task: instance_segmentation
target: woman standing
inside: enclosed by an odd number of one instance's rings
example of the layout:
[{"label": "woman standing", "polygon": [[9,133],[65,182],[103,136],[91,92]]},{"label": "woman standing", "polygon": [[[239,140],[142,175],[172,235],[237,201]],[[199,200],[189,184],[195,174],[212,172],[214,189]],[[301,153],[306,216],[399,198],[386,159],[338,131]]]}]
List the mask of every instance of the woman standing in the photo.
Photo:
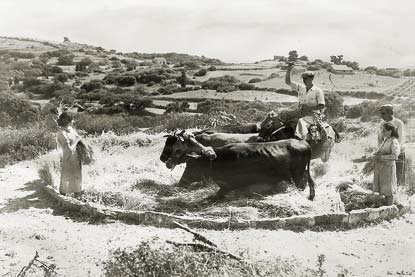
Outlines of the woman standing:
[{"label": "woman standing", "polygon": [[59,131],[57,135],[57,139],[58,145],[62,151],[61,164],[61,178],[60,183],[59,192],[64,195],[69,193],[73,193],[77,194],[81,192],[82,188],[81,186],[82,180],[82,167],[81,158],[77,150],[77,146],[81,139],[81,138],[75,129],[71,126],[73,119],[71,115],[66,112],[62,112],[57,120]]},{"label": "woman standing", "polygon": [[399,136],[395,127],[391,123],[387,122],[383,124],[382,130],[384,138],[378,149],[374,154],[375,165],[374,170],[374,174],[373,191],[378,193],[384,195],[386,200],[386,205],[392,205],[395,192],[396,192],[397,181],[396,170],[396,165],[395,161],[397,160],[400,153],[400,146],[398,140]]}]

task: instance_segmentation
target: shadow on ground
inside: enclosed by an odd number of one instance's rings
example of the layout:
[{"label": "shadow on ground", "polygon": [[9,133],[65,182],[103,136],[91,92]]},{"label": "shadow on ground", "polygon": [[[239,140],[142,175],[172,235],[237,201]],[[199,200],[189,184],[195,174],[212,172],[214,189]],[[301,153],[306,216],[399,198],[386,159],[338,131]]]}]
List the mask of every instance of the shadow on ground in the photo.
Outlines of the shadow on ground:
[{"label": "shadow on ground", "polygon": [[41,209],[52,209],[52,215],[61,216],[76,222],[88,222],[92,224],[106,223],[101,220],[90,216],[83,213],[73,212],[68,211],[59,206],[57,202],[46,193],[42,189],[43,184],[41,180],[35,180],[22,185],[24,186],[16,191],[20,191],[27,192],[27,195],[11,199],[8,199],[6,204],[0,209],[0,213],[13,213],[18,211],[32,208]]},{"label": "shadow on ground", "polygon": [[0,208],[0,213],[9,213],[18,211],[22,209],[36,208],[41,209],[51,208],[50,199],[48,202],[48,196],[43,192],[41,188],[42,184],[40,180],[36,180],[27,183],[22,186],[24,187],[17,190],[29,193],[26,196],[17,198],[9,199],[3,208]]}]

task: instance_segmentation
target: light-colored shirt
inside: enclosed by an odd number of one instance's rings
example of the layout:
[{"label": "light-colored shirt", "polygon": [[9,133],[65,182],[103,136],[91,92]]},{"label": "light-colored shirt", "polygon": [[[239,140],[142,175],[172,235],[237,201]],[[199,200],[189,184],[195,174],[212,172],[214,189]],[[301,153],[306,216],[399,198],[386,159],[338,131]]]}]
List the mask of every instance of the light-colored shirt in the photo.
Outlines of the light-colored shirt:
[{"label": "light-colored shirt", "polygon": [[307,91],[306,86],[302,84],[295,82],[291,82],[290,87],[298,93],[298,97],[299,105],[304,105],[310,107],[316,107],[320,104],[321,104],[325,105],[324,92],[319,88],[314,85]]},{"label": "light-colored shirt", "polygon": [[[397,130],[397,132],[399,136],[398,141],[402,149],[404,148],[403,146],[405,142],[405,138],[404,123],[399,119],[395,117],[392,117],[394,118],[390,121],[388,121],[387,122],[391,123]],[[384,138],[382,130],[383,129],[383,125],[386,121],[384,121],[383,120],[378,131],[378,145],[379,145],[383,142]]]}]

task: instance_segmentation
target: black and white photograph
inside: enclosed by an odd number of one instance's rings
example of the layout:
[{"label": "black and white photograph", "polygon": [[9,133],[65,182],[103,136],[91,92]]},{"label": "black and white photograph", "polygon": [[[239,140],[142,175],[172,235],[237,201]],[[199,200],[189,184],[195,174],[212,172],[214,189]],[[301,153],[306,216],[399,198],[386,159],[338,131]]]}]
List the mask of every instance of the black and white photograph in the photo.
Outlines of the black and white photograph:
[{"label": "black and white photograph", "polygon": [[415,276],[415,53],[414,48],[415,4],[413,0],[342,1],[338,0],[87,0],[0,0],[0,277],[136,277],[211,277],[215,276],[256,277],[362,277]]}]

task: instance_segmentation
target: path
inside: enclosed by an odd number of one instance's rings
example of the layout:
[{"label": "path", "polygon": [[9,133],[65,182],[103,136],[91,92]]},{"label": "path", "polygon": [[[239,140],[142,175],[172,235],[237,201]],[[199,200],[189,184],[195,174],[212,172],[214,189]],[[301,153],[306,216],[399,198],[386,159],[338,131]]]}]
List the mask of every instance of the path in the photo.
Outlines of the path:
[{"label": "path", "polygon": [[[35,165],[29,161],[0,170],[0,277],[10,272],[14,276],[33,256],[37,249],[40,259],[57,265],[58,276],[101,276],[102,262],[107,259],[109,251],[118,247],[135,246],[141,241],[157,236],[178,241],[191,239],[189,235],[177,230],[129,225],[120,223],[96,224],[80,221],[73,217],[67,217],[55,210],[48,199],[39,190]],[[306,232],[250,230],[234,232],[230,231],[200,231],[222,247],[236,253],[246,249],[251,259],[267,259],[272,260],[279,256],[286,259],[295,256],[304,266],[315,268],[318,254],[325,254],[327,261],[324,268],[329,272],[329,276],[335,276],[344,268],[352,272],[356,276],[403,276],[397,274],[403,272],[415,276],[415,215],[411,214],[402,219],[378,225],[342,232]]]}]

